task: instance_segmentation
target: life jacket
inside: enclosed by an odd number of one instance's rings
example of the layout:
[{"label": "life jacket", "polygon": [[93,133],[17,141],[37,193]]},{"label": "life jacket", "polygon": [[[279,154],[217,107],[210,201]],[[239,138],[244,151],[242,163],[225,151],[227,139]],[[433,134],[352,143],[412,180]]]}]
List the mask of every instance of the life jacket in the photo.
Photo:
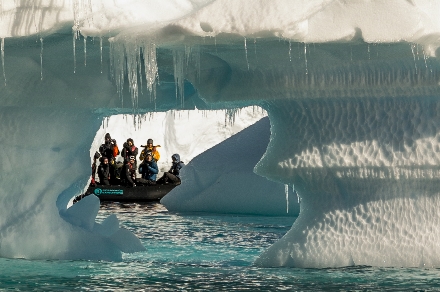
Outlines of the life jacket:
[{"label": "life jacket", "polygon": [[117,145],[114,145],[113,148],[113,157],[117,157],[115,156],[119,155],[120,151],[119,153],[119,149]]},{"label": "life jacket", "polygon": [[160,159],[160,155],[158,151],[157,152],[157,147],[162,147],[159,145],[155,145],[157,146],[149,147],[145,147],[141,152],[140,157],[139,157],[141,161],[143,161],[149,152],[150,152],[153,157],[153,158],[156,162]]}]

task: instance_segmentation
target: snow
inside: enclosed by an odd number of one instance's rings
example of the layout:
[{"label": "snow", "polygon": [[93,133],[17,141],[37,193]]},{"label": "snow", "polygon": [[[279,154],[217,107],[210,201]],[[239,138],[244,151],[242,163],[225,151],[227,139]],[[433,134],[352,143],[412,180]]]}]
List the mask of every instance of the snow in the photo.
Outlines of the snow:
[{"label": "snow", "polygon": [[[32,258],[84,258],[119,259],[122,251],[116,237],[126,231],[115,231],[112,222],[108,230],[99,232],[75,217],[64,217],[69,200],[84,189],[90,178],[90,154],[104,133],[100,128],[106,116],[132,113],[137,117],[149,112],[225,109],[229,111],[249,106],[263,107],[270,119],[270,140],[254,171],[281,186],[281,195],[284,199],[284,185],[293,186],[301,201],[300,215],[288,233],[257,260],[259,266],[327,267],[353,265],[440,267],[438,229],[440,200],[439,187],[440,63],[438,57],[440,29],[440,2],[432,0],[363,0],[343,1],[321,0],[237,0],[91,1],[85,0],[25,1],[3,0],[0,11],[0,33],[4,86],[0,86],[0,142],[6,152],[0,168],[0,256]],[[219,197],[227,183],[238,186],[233,175],[218,171],[205,176],[220,181],[221,188],[196,184],[185,208],[204,211],[253,212],[249,190],[243,192],[243,207],[224,206],[215,209],[197,194],[210,189],[209,198]],[[192,149],[178,137],[162,140],[159,135],[152,137],[171,152],[177,151],[188,158],[205,149]],[[217,156],[214,150],[198,156],[188,168],[187,180],[198,175],[206,164],[203,159]],[[105,248],[97,255],[87,254],[80,243],[91,239]],[[257,150],[234,167],[249,170],[251,161],[257,161]],[[238,176],[250,181],[256,177],[249,171]],[[136,249],[136,241],[133,237],[129,245]],[[119,143],[129,137],[121,134]],[[140,137],[136,144],[145,143]]]}]

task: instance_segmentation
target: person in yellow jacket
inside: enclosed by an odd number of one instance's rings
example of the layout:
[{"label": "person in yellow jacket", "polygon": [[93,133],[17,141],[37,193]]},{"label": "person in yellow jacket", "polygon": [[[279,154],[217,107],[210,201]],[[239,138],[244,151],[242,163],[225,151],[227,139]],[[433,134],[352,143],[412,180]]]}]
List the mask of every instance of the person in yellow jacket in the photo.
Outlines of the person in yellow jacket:
[{"label": "person in yellow jacket", "polygon": [[158,147],[162,147],[159,145],[153,146],[153,141],[152,139],[148,139],[147,141],[147,145],[142,145],[140,146],[145,148],[141,151],[140,157],[139,157],[142,162],[146,157],[147,155],[147,153],[151,153],[152,156],[156,163],[160,158],[160,154],[157,149]]}]

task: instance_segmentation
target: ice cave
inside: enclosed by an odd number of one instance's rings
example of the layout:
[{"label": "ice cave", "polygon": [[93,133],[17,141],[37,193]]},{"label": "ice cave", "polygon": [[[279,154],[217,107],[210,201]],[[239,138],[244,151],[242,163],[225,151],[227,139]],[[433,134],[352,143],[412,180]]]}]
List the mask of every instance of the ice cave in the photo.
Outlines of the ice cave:
[{"label": "ice cave", "polygon": [[[213,109],[233,110],[248,106],[260,107],[267,111],[270,121],[270,139],[253,169],[257,175],[295,189],[301,200],[299,216],[288,233],[259,257],[255,263],[260,266],[333,267],[356,265],[422,267],[440,267],[439,225],[440,189],[440,66],[438,48],[440,44],[440,2],[432,0],[361,0],[347,1],[325,0],[172,0],[152,1],[60,0],[24,1],[2,0],[0,6],[1,71],[0,78],[0,138],[3,154],[0,179],[0,257],[42,259],[119,259],[122,253],[142,250],[136,237],[118,226],[117,218],[110,218],[100,225],[93,221],[100,203],[91,197],[86,204],[67,208],[69,200],[82,191],[90,179],[90,147],[105,118],[117,114],[139,115],[170,110]],[[85,250],[81,242],[91,242],[104,248],[95,251]],[[191,209],[203,208],[206,201],[197,199]],[[251,190],[243,189],[243,196],[249,198]],[[198,173],[195,162],[191,175]],[[163,202],[172,206],[172,197]]]}]

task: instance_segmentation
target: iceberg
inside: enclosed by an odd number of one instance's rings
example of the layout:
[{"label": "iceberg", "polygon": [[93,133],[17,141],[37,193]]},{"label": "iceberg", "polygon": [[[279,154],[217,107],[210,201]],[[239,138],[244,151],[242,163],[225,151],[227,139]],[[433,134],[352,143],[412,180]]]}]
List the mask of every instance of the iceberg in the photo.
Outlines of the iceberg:
[{"label": "iceberg", "polygon": [[114,114],[138,114],[176,109],[233,109],[248,106],[260,106],[268,112],[271,136],[266,150],[253,170],[258,174],[283,185],[293,186],[301,199],[300,214],[289,232],[256,260],[258,266],[332,267],[352,265],[440,267],[438,226],[439,188],[440,63],[438,59],[440,39],[440,2],[431,0],[363,0],[345,1],[323,0],[292,0],[256,1],[234,0],[94,1],[41,1],[34,3],[2,0],[0,10],[0,28],[3,86],[0,86],[0,140],[6,152],[0,171],[0,256],[32,258],[77,258],[81,252],[68,244],[69,240],[55,242],[54,238],[87,238],[97,236],[108,243],[109,253],[105,258],[117,258],[118,243],[100,229],[76,232],[77,220],[66,220],[67,202],[87,184],[90,174],[90,146],[104,118]]},{"label": "iceberg", "polygon": [[253,168],[265,152],[270,136],[270,126],[268,118],[264,118],[233,136],[193,158],[182,170],[181,178],[182,184],[166,195],[160,202],[170,211],[177,212],[195,212],[262,215],[267,216],[299,216],[299,205],[291,187],[287,186],[287,192],[284,185],[277,182],[269,181],[265,178],[253,173]]}]

